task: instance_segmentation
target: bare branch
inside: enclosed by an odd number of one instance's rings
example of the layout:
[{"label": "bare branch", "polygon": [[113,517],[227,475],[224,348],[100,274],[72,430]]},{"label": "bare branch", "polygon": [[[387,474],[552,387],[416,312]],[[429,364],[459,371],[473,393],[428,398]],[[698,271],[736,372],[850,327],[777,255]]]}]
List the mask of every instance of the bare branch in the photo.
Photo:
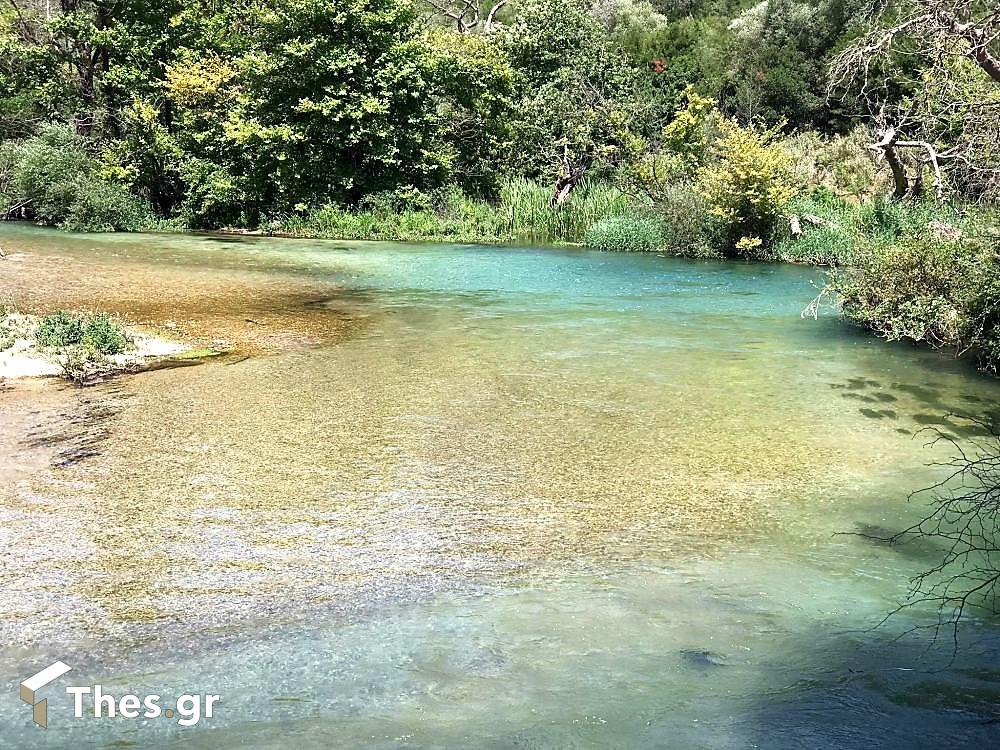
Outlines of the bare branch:
[{"label": "bare branch", "polygon": [[912,579],[909,596],[882,620],[881,625],[905,609],[930,605],[936,609],[937,616],[933,623],[915,628],[932,630],[936,637],[944,628],[949,631],[954,649],[958,647],[960,624],[972,609],[990,615],[1000,614],[1000,435],[995,424],[973,417],[949,415],[961,419],[985,435],[962,442],[954,436],[935,429],[930,444],[948,443],[955,453],[955,458],[938,465],[949,470],[939,482],[910,496],[911,501],[930,496],[930,510],[914,524],[887,537],[865,534],[861,535],[892,546],[916,542],[930,542],[941,545],[941,561]]}]

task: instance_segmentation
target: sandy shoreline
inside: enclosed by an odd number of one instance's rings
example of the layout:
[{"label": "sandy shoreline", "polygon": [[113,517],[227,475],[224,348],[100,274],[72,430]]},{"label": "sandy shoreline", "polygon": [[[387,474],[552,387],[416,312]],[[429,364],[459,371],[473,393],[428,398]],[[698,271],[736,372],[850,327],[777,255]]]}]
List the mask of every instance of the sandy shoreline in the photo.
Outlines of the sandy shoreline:
[{"label": "sandy shoreline", "polygon": [[[38,322],[38,317],[14,312],[0,318],[0,332],[6,327],[11,330],[17,330],[19,334],[8,347],[0,352],[0,380],[16,380],[30,378],[59,377],[64,374],[64,363],[68,355],[65,351],[46,349],[38,345],[30,334]],[[125,352],[107,357],[107,367],[122,372],[129,372],[143,367],[158,359],[179,355],[191,349],[183,343],[165,339],[131,327],[124,327],[134,346]]]}]

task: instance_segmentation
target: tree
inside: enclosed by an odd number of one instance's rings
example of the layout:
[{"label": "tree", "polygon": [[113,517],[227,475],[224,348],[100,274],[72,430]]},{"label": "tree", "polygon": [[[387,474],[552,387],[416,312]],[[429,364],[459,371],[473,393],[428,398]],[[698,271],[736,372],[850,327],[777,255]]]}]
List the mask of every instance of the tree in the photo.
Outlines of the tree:
[{"label": "tree", "polygon": [[[264,216],[316,206],[329,202],[355,203],[365,194],[407,185],[422,187],[438,185],[447,173],[446,157],[440,148],[433,105],[433,62],[421,38],[412,6],[392,0],[289,0],[237,11],[243,16],[220,35],[218,21],[193,19],[190,35],[195,49],[181,50],[169,73],[168,89],[176,112],[179,139],[194,161],[186,170],[189,178],[205,182],[193,190],[205,198],[230,196],[238,200],[239,221],[253,223]],[[221,9],[222,21],[234,15],[233,9]]]},{"label": "tree", "polygon": [[475,194],[490,197],[496,196],[500,181],[509,164],[512,136],[514,71],[502,49],[490,39],[480,35],[464,34],[442,29],[431,29],[426,38],[432,62],[435,110],[440,135],[449,154],[450,175],[463,189]]},{"label": "tree", "polygon": [[79,132],[116,135],[119,131],[118,114],[136,95],[148,95],[162,78],[170,46],[170,19],[177,10],[179,0],[151,3],[141,0],[63,0],[57,5],[29,0],[4,0],[8,11],[0,16],[0,50],[11,53],[0,58],[0,100],[4,108],[15,106],[19,119],[38,122],[54,119],[72,120]]},{"label": "tree", "polygon": [[489,0],[485,3],[480,0],[423,0],[431,7],[433,14],[454,24],[459,34],[468,34],[478,30],[487,35],[492,31],[500,13],[507,4],[508,0]]},{"label": "tree", "polygon": [[844,121],[831,110],[829,100],[823,94],[826,87],[828,57],[852,24],[855,9],[863,0],[824,0],[809,2],[793,0],[765,0],[752,6],[732,21],[728,30],[732,38],[727,50],[728,63],[719,95],[720,105],[724,112],[746,122],[755,120],[773,123],[784,121],[789,129],[806,127],[829,131],[844,127]]},{"label": "tree", "polygon": [[523,0],[514,21],[496,33],[515,71],[515,108],[519,115],[513,122],[513,161],[524,174],[553,182],[553,205],[564,203],[584,176],[608,170],[628,152],[640,126],[660,120],[657,108],[663,104],[650,85],[650,74],[639,72],[611,42],[606,31],[581,0]]},{"label": "tree", "polygon": [[992,197],[1000,194],[1000,152],[994,135],[1000,124],[1000,10],[996,4],[971,0],[906,0],[892,4],[873,3],[868,9],[870,20],[864,33],[832,62],[831,91],[857,95],[874,121],[876,136],[870,148],[882,155],[893,177],[895,199],[921,195],[925,188],[925,173],[930,172],[935,196],[943,198],[947,172],[954,188],[974,197]]}]

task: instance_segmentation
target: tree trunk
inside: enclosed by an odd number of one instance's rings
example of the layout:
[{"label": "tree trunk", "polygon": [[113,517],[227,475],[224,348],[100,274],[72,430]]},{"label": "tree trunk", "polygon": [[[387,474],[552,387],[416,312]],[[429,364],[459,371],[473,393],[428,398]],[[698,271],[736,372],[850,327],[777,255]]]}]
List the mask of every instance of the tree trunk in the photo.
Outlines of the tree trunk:
[{"label": "tree trunk", "polygon": [[872,145],[871,149],[879,149],[884,156],[891,172],[894,185],[893,196],[897,201],[905,197],[909,189],[909,183],[905,169],[899,157],[896,147],[897,134],[895,128],[887,128],[883,133],[880,141]]},{"label": "tree trunk", "polygon": [[593,159],[587,159],[583,162],[575,166],[570,162],[568,146],[564,146],[562,161],[562,173],[556,182],[553,196],[549,203],[553,207],[558,207],[565,203],[586,172]]}]

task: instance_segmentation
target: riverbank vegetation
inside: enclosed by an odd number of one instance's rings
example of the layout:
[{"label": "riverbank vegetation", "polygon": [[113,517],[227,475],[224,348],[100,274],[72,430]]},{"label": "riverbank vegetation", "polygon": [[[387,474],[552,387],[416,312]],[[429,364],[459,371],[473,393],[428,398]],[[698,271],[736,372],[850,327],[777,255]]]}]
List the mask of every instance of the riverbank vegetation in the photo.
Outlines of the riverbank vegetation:
[{"label": "riverbank vegetation", "polygon": [[0,312],[0,377],[28,377],[60,374],[71,381],[82,384],[92,380],[97,374],[106,375],[130,369],[137,363],[139,354],[135,339],[120,322],[103,312],[73,313],[61,310],[42,317],[19,312],[11,306]]},{"label": "riverbank vegetation", "polygon": [[995,203],[1000,185],[1000,156],[994,135],[1000,123],[1000,15],[990,4],[964,0],[446,0],[244,0],[222,5],[194,0],[145,2],[4,0],[0,10],[0,213],[77,231],[229,228],[337,238],[505,243],[583,243],[600,249],[803,262],[836,267],[832,280],[850,318],[878,333],[972,353],[985,368],[997,368]]},{"label": "riverbank vegetation", "polygon": [[60,376],[79,385],[89,385],[123,373],[163,366],[181,360],[202,359],[217,355],[216,351],[188,349],[180,344],[164,340],[130,328],[121,321],[105,312],[73,312],[62,310],[43,316],[34,315],[17,310],[12,304],[0,305],[0,380],[39,377]]}]

